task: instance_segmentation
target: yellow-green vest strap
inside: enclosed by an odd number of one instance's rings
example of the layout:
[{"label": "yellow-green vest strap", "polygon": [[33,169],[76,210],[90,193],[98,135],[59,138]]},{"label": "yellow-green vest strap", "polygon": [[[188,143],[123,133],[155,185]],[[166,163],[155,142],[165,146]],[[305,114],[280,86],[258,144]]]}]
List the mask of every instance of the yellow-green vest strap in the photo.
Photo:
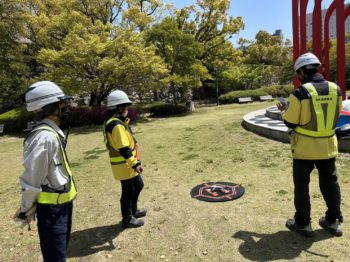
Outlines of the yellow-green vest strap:
[{"label": "yellow-green vest strap", "polygon": [[43,124],[35,128],[30,133],[35,132],[41,130],[45,130],[53,132],[56,136],[59,143],[62,154],[65,167],[69,175],[69,180],[67,184],[68,184],[69,188],[67,188],[67,192],[60,193],[46,192],[43,191],[39,193],[39,195],[37,201],[40,204],[53,204],[51,205],[64,204],[70,202],[74,200],[77,194],[77,192],[73,178],[73,177],[67,158],[66,153],[61,141],[59,134],[51,127],[47,125]]},{"label": "yellow-green vest strap", "polygon": [[328,82],[329,88],[329,94],[320,96],[314,86],[310,83],[304,84],[303,86],[311,96],[310,111],[311,109],[311,116],[316,116],[310,118],[313,122],[310,126],[316,127],[316,130],[307,129],[305,126],[298,126],[293,130],[300,134],[312,137],[332,137],[335,133],[334,124],[336,120],[337,115],[336,111],[338,107],[338,96],[337,85],[331,82]]}]

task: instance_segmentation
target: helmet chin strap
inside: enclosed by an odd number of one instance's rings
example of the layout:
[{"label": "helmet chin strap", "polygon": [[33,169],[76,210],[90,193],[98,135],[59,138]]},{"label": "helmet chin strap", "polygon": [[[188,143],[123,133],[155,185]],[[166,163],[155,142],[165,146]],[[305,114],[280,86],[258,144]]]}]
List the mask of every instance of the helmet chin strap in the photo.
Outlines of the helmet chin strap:
[{"label": "helmet chin strap", "polygon": [[59,109],[55,112],[54,117],[55,115],[58,119],[60,124],[66,124],[67,131],[65,135],[65,144],[67,143],[69,134],[70,132],[69,115],[70,111],[69,110],[67,101],[65,101],[65,106],[62,108],[56,108]]}]

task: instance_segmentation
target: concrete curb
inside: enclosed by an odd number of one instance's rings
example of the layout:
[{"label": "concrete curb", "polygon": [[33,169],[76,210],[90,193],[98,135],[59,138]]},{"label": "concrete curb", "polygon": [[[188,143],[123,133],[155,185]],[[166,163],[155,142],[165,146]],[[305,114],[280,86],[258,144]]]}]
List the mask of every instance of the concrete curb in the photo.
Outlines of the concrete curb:
[{"label": "concrete curb", "polygon": [[[288,135],[289,129],[285,125],[281,119],[280,113],[275,109],[278,109],[274,106],[265,109],[254,111],[244,115],[242,125],[245,129],[252,132],[265,137],[286,143],[290,143],[289,133]],[[350,138],[338,140],[338,146],[340,152],[345,152],[350,153]]]}]

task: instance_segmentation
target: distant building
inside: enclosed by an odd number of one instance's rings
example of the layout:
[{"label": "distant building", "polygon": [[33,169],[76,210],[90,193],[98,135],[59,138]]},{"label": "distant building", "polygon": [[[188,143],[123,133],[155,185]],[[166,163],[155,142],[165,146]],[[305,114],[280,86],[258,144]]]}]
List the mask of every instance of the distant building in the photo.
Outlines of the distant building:
[{"label": "distant building", "polygon": [[275,33],[271,35],[274,36],[278,36],[282,38],[283,37],[282,30],[281,29],[277,29],[276,31],[275,29]]},{"label": "distant building", "polygon": [[[334,11],[330,19],[329,26],[329,33],[330,39],[335,39],[337,38],[336,25],[336,11]],[[308,41],[312,40],[312,13],[308,13],[306,16],[307,39]],[[350,34],[350,16],[346,19],[345,26],[345,34]],[[322,38],[324,35],[324,22],[327,10],[328,9],[323,9],[322,12]],[[350,5],[350,4],[345,4],[345,8]]]}]

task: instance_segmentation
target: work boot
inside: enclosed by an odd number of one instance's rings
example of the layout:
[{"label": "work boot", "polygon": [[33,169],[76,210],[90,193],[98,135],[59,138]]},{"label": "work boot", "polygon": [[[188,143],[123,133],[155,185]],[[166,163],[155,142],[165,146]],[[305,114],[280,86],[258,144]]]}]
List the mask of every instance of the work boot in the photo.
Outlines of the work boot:
[{"label": "work boot", "polygon": [[137,209],[134,211],[133,209],[133,216],[136,218],[138,218],[146,216],[147,212],[147,209],[145,208],[139,208],[141,209]]},{"label": "work boot", "polygon": [[342,231],[341,224],[337,218],[333,224],[332,222],[332,224],[327,221],[325,217],[321,217],[319,221],[319,225],[324,229],[331,233],[333,235],[338,237],[342,236],[343,232]]},{"label": "work boot", "polygon": [[142,219],[138,219],[132,216],[129,220],[125,220],[123,219],[122,223],[122,227],[125,228],[135,228],[140,227],[144,225],[144,221]]},{"label": "work boot", "polygon": [[290,230],[298,233],[305,237],[313,237],[315,234],[311,226],[311,223],[305,226],[302,226],[298,225],[294,219],[288,219],[286,222],[286,227]]}]

